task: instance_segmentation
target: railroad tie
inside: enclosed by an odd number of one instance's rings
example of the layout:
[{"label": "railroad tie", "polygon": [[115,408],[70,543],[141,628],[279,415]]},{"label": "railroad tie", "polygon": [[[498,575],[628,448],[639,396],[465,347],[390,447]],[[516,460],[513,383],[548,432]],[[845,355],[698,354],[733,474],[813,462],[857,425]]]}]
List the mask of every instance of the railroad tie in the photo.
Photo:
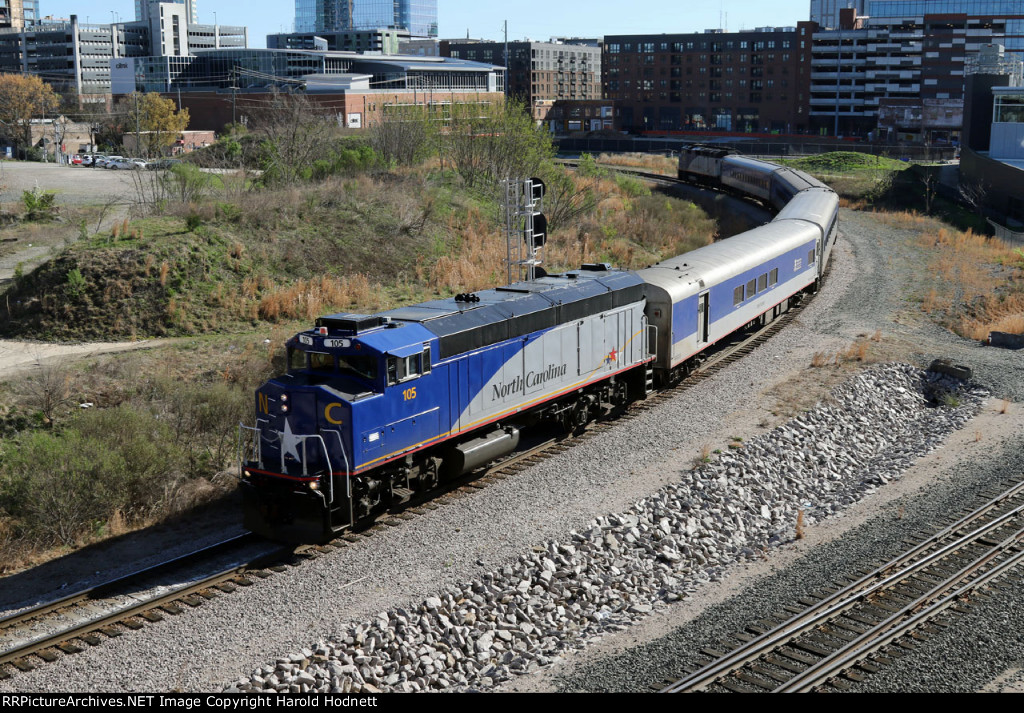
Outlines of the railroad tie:
[{"label": "railroad tie", "polygon": [[834,647],[827,645],[831,642],[825,642],[826,646],[820,646],[812,641],[804,639],[791,641],[789,645],[794,648],[824,657],[831,655],[834,651]]},{"label": "railroad tie", "polygon": [[751,671],[765,677],[781,683],[787,682],[791,678],[787,676],[755,663],[750,666]]},{"label": "railroad tie", "polygon": [[745,683],[747,683],[757,688],[769,691],[774,690],[777,686],[772,681],[756,676],[747,673],[741,670],[735,674],[735,678]]},{"label": "railroad tie", "polygon": [[794,648],[792,642],[788,648],[781,648],[775,652],[779,655],[797,662],[809,665],[817,664],[819,657],[809,656]]},{"label": "railroad tie", "polygon": [[782,669],[797,674],[802,673],[806,668],[806,666],[800,666],[785,658],[778,656],[769,654],[764,657],[765,662]]}]

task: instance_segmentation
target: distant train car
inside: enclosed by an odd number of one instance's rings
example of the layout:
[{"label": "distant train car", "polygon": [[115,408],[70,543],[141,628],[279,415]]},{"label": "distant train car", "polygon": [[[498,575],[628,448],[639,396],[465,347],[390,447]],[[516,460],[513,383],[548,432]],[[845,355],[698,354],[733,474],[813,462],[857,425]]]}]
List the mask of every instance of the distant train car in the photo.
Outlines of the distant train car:
[{"label": "distant train car", "polygon": [[684,145],[680,151],[678,175],[681,180],[708,186],[719,186],[721,181],[722,160],[737,153],[734,149],[700,145]]}]

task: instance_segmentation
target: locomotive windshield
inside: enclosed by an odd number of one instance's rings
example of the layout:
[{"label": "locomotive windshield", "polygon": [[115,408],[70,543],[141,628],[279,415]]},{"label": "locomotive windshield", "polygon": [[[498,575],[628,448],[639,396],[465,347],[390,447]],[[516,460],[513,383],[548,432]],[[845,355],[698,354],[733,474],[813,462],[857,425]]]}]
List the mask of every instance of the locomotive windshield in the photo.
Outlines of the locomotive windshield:
[{"label": "locomotive windshield", "polygon": [[378,365],[378,357],[371,355],[353,355],[349,354],[336,356],[330,353],[322,352],[305,351],[297,349],[288,349],[288,356],[289,371],[315,371],[321,373],[330,373],[355,378],[373,385],[376,381],[379,370]]}]

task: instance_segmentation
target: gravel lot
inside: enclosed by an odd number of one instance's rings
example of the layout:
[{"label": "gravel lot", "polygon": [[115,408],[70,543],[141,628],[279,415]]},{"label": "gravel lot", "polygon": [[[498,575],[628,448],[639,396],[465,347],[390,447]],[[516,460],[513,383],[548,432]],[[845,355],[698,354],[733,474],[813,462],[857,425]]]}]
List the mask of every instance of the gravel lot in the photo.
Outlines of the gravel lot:
[{"label": "gravel lot", "polygon": [[12,161],[0,161],[0,183],[3,187],[6,200],[20,200],[22,191],[37,188],[58,192],[58,204],[102,204],[108,201],[129,202],[134,193],[134,185],[130,171],[98,169],[78,166],[61,166],[51,163]]},{"label": "gravel lot", "polygon": [[[90,229],[106,228],[126,215],[135,194],[132,172],[127,171],[61,166],[51,163],[0,161],[0,199],[5,210],[21,211],[20,203],[23,191],[37,189],[57,192],[56,204],[62,216],[71,220],[72,226],[88,212]],[[64,248],[64,238],[55,230],[24,233],[19,229],[18,242],[0,245],[0,287],[12,278],[18,268],[28,272]],[[74,233],[64,229],[63,233],[70,237]],[[98,226],[93,223],[97,220],[102,220]],[[82,208],[95,205],[96,209]]]},{"label": "gravel lot", "polygon": [[[830,581],[840,563],[877,561],[897,547],[901,534],[935,520],[985,482],[1020,473],[1024,407],[1014,404],[1002,415],[998,399],[1024,402],[1024,353],[989,349],[958,339],[918,317],[908,299],[925,260],[903,231],[876,223],[869,215],[843,211],[842,238],[827,287],[790,327],[747,358],[644,415],[539,466],[364,542],[275,576],[251,588],[66,659],[0,683],[0,691],[102,691],[213,690],[247,675],[253,670],[346,630],[352,621],[372,620],[378,613],[397,606],[415,606],[441,589],[473,580],[550,539],[561,540],[599,515],[622,511],[689,469],[703,446],[724,449],[733,435],[748,439],[786,420],[787,415],[808,407],[849,371],[808,368],[814,352],[844,350],[859,335],[883,334],[875,349],[879,357],[925,364],[941,355],[975,367],[977,377],[996,395],[983,413],[905,476],[839,516],[809,528],[805,540],[772,550],[765,561],[735,567],[723,581],[707,585],[680,603],[661,609],[643,622],[562,659],[542,674],[520,677],[508,690],[638,690],[680,672],[679,666],[698,649]],[[1019,660],[1018,591],[1010,591],[970,613],[985,623],[968,620],[921,648],[936,650],[933,658],[910,656],[865,683],[876,690],[977,690],[1000,676],[1013,680],[1012,661]],[[60,585],[77,586],[90,575],[107,576],[128,549],[169,552],[189,548],[203,533],[195,526],[167,541],[167,531],[124,540],[4,581],[3,610],[24,605]],[[979,653],[982,642],[996,647]]]}]

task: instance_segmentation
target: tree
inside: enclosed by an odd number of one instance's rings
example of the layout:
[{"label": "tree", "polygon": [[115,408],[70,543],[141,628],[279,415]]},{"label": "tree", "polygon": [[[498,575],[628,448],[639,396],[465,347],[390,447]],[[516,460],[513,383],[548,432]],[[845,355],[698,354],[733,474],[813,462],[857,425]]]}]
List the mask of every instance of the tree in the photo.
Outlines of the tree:
[{"label": "tree", "polygon": [[430,152],[435,128],[432,124],[427,109],[421,106],[398,105],[386,106],[382,117],[371,125],[368,133],[371,146],[382,158],[386,164],[413,165],[423,160]]},{"label": "tree", "polygon": [[10,138],[23,148],[31,145],[31,120],[45,113],[54,111],[61,101],[49,85],[44,82],[36,75],[0,74],[0,123],[7,128]]},{"label": "tree", "polygon": [[252,113],[252,134],[259,139],[261,146],[260,168],[264,171],[263,182],[267,184],[276,183],[287,184],[312,177],[314,163],[331,154],[340,133],[338,111],[311,100],[305,93],[294,93],[275,90],[267,98],[265,105]]},{"label": "tree", "polygon": [[190,119],[188,109],[178,110],[174,101],[155,92],[140,94],[136,92],[131,95],[128,103],[130,114],[127,118],[129,126],[134,124],[134,132],[136,139],[136,149],[147,156],[156,154],[163,155],[187,127]]},{"label": "tree", "polygon": [[479,183],[495,185],[506,178],[527,178],[533,175],[555,154],[550,135],[536,125],[527,108],[520,102],[512,100],[497,104],[456,104],[451,107],[451,116],[442,150],[444,157],[449,160],[469,186]]}]

